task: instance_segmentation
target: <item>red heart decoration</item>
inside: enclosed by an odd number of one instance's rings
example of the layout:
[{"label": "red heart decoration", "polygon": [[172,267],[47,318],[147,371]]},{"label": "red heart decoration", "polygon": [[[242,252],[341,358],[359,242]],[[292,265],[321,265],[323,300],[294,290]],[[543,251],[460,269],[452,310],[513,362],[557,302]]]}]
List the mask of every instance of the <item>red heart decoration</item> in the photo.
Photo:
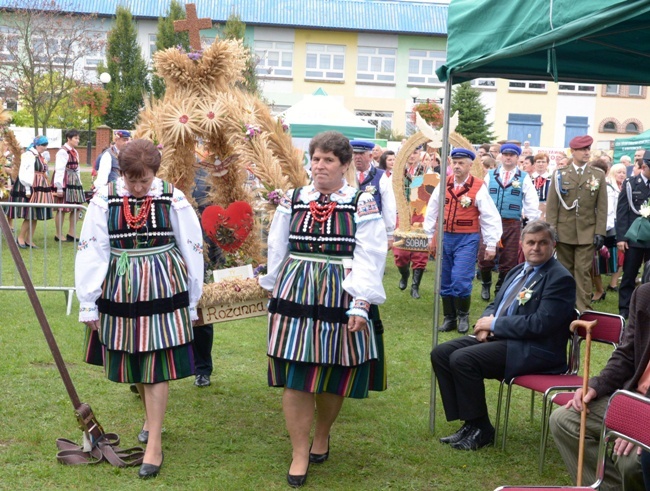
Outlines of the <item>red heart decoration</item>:
[{"label": "red heart decoration", "polygon": [[232,252],[238,249],[243,243],[253,228],[254,213],[250,204],[244,201],[237,201],[229,205],[225,210],[221,207],[217,205],[213,205],[206,207],[201,217],[202,226],[206,234],[222,249],[227,252]]}]

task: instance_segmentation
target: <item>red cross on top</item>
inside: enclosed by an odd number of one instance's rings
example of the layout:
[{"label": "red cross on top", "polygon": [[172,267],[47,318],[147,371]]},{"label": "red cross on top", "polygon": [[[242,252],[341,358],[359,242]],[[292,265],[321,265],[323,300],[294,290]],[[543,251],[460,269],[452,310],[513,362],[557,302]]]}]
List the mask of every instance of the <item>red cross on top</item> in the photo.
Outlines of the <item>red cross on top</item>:
[{"label": "red cross on top", "polygon": [[189,31],[190,47],[194,50],[200,50],[201,46],[200,35],[199,31],[203,29],[208,29],[212,28],[212,21],[208,18],[203,18],[201,19],[197,18],[196,5],[192,3],[186,4],[186,20],[178,20],[174,21],[174,28],[175,32]]}]

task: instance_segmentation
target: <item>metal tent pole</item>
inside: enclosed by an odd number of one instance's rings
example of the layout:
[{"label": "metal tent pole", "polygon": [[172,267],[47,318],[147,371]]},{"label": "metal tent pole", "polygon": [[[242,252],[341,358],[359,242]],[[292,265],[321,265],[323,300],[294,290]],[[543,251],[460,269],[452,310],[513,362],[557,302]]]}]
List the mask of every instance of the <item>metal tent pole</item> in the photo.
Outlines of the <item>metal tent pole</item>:
[{"label": "metal tent pole", "polygon": [[[439,197],[439,205],[437,223],[437,228],[438,232],[437,236],[435,270],[434,297],[433,319],[432,349],[438,345],[438,331],[440,308],[440,303],[441,269],[442,265],[443,239],[442,225],[444,220],[444,196]],[[449,131],[451,105],[452,85],[452,76],[450,76],[446,83],[446,96],[443,105],[444,114],[443,131],[441,154],[439,193],[443,192],[446,179],[448,153]],[[436,390],[437,386],[435,374],[432,368],[431,373],[430,407],[429,416],[429,428],[431,433],[435,433]]]}]

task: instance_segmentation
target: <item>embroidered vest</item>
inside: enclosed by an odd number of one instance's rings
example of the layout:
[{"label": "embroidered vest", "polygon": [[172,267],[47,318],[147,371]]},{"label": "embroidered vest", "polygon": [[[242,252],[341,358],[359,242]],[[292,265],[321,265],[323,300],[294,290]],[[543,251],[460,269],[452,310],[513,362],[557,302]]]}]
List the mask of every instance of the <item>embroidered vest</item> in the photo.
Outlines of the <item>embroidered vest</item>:
[{"label": "embroidered vest", "polygon": [[66,165],[66,169],[75,170],[78,168],[78,164],[79,164],[77,156],[77,152],[71,150],[66,147],[64,147],[66,151],[68,154],[68,162]]},{"label": "embroidered vest", "polygon": [[107,182],[113,182],[117,180],[120,176],[118,157],[116,152],[113,146],[106,150],[111,157],[111,170],[109,174]]},{"label": "embroidered vest", "polygon": [[309,205],[299,200],[301,187],[294,191],[292,203],[292,211],[290,224],[289,249],[292,252],[320,253],[332,256],[352,256],[355,246],[355,240],[356,224],[354,220],[354,215],[357,209],[358,200],[361,193],[357,192],[352,201],[346,204],[338,203],[329,219],[323,223],[315,221],[309,209]]},{"label": "embroidered vest", "polygon": [[[117,195],[114,182],[108,183],[108,226],[109,238],[111,247],[125,249],[156,247],[165,245],[175,241],[170,219],[170,210],[173,193],[173,185],[167,182],[162,181],[163,191],[161,196],[153,199],[147,222],[141,229],[133,230],[128,227],[123,213],[123,197]],[[130,197],[128,199],[132,214],[136,215],[135,206],[139,210],[145,199]]]},{"label": "embroidered vest", "polygon": [[[484,182],[471,175],[463,186],[462,190],[457,193],[454,190],[455,185],[454,180],[454,175],[448,177],[446,186],[444,231],[454,233],[476,233],[480,231],[479,216],[479,211],[475,202],[476,196]],[[461,204],[469,198],[472,201],[466,207]]]},{"label": "embroidered vest", "polygon": [[368,186],[374,186],[374,191],[375,192],[371,193],[376,203],[380,213],[382,212],[382,201],[380,189],[380,181],[385,171],[371,166],[366,177],[362,183],[359,183],[359,191],[365,191]]},{"label": "embroidered vest", "polygon": [[[500,167],[489,171],[490,178],[489,191],[490,196],[493,200],[499,213],[503,219],[512,219],[521,220],[523,196],[523,182],[528,173],[516,169],[513,176],[507,186],[503,187],[503,169]],[[514,182],[518,182],[518,185],[513,185]]]}]

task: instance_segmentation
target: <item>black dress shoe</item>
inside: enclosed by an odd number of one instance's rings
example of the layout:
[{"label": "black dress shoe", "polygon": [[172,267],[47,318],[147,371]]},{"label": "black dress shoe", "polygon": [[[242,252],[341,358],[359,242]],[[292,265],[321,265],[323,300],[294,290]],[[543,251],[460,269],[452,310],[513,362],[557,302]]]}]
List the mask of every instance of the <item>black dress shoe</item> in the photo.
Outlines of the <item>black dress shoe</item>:
[{"label": "black dress shoe", "polygon": [[328,435],[328,445],[327,450],[325,453],[321,454],[310,453],[309,454],[309,459],[310,463],[319,464],[323,463],[328,460],[329,454],[330,443],[330,439]]},{"label": "black dress shoe", "polygon": [[149,431],[147,430],[142,429],[139,433],[137,437],[138,441],[145,444],[149,442],[148,441]]},{"label": "black dress shoe", "polygon": [[485,430],[473,427],[463,439],[450,445],[452,448],[460,450],[477,450],[485,446],[493,444],[495,432],[493,428]]},{"label": "black dress shoe", "polygon": [[156,477],[159,473],[164,461],[164,455],[163,453],[161,462],[158,466],[151,464],[143,463],[140,468],[138,474],[139,478],[146,479]]},{"label": "black dress shoe", "polygon": [[22,244],[18,242],[17,243],[18,247],[22,249],[26,249],[30,247],[26,244]]},{"label": "black dress shoe", "polygon": [[288,473],[287,474],[287,481],[288,485],[295,488],[303,486],[306,482],[309,469],[309,463],[305,474],[303,475],[292,475]]},{"label": "black dress shoe", "polygon": [[473,428],[469,423],[465,423],[457,432],[449,436],[440,438],[439,441],[444,444],[449,444],[456,443],[463,439]]},{"label": "black dress shoe", "polygon": [[208,375],[198,374],[200,375],[196,375],[195,381],[195,385],[198,387],[206,387],[211,385],[210,376]]},{"label": "black dress shoe", "polygon": [[66,240],[69,241],[79,241],[79,238],[77,237],[71,236],[73,235],[66,234]]},{"label": "black dress shoe", "polygon": [[613,287],[610,285],[607,286],[607,291],[611,291],[618,292],[619,290],[618,286]]},{"label": "black dress shoe", "polygon": [[56,242],[68,242],[68,240],[66,239],[61,239],[57,236],[55,234],[54,238]]}]

